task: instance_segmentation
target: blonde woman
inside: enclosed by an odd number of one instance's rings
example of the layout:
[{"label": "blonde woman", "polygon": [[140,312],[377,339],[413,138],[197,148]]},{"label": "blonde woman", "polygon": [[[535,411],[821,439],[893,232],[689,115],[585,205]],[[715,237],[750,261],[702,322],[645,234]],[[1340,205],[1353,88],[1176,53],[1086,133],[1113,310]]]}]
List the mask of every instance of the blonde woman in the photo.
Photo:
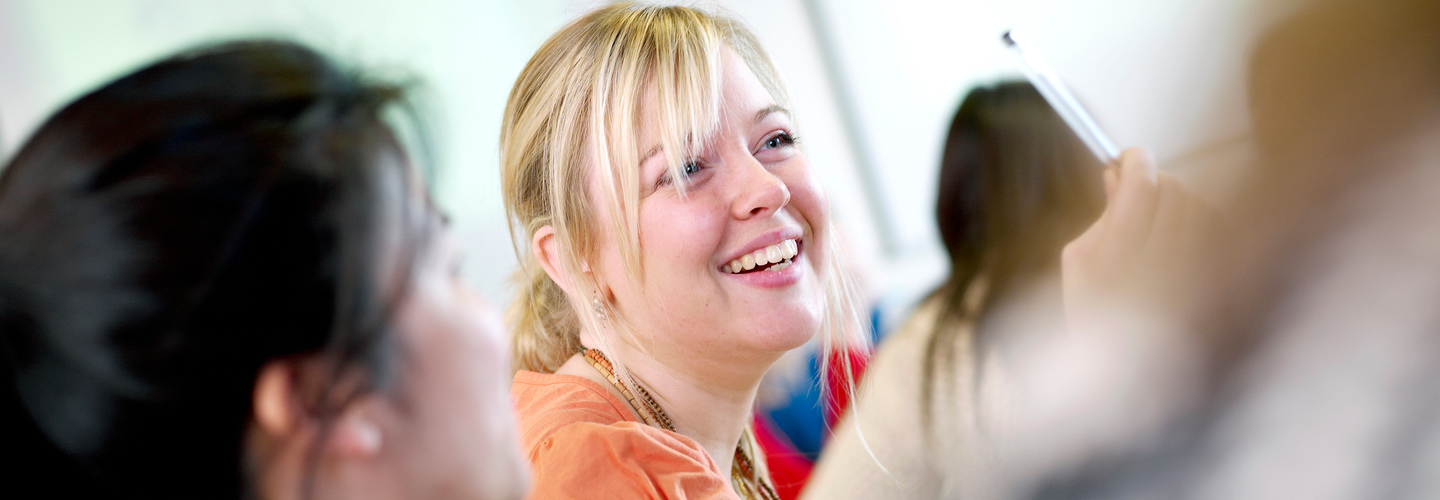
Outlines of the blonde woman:
[{"label": "blonde woman", "polygon": [[522,420],[522,443],[535,470],[536,498],[775,498],[774,488],[748,428],[760,379],[782,355],[820,335],[827,350],[865,343],[854,287],[840,269],[826,198],[797,141],[795,119],[781,78],[751,33],[734,21],[690,8],[621,4],[598,9],[564,28],[539,49],[517,80],[507,103],[501,137],[504,196],[523,259],[521,289],[511,311],[517,368],[512,393]]}]

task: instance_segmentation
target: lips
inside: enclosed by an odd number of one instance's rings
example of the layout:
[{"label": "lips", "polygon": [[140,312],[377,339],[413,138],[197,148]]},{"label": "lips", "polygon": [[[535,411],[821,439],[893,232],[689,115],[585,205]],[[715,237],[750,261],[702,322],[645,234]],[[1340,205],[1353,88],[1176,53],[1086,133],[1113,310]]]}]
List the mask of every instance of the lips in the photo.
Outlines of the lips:
[{"label": "lips", "polygon": [[721,267],[722,272],[733,274],[742,274],[756,272],[778,272],[789,266],[792,258],[799,254],[799,245],[797,239],[787,239],[747,253],[733,260]]}]

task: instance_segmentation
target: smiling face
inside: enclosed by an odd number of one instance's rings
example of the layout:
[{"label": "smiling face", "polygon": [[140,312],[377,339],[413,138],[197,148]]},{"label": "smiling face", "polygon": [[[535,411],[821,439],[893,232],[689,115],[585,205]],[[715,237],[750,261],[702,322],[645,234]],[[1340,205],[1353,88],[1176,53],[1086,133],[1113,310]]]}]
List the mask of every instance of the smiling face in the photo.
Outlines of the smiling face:
[{"label": "smiling face", "polygon": [[[829,258],[825,231],[828,226],[828,204],[806,158],[796,144],[793,118],[775,101],[737,53],[727,48],[721,56],[719,122],[701,150],[684,152],[684,190],[672,176],[661,144],[654,93],[642,101],[638,148],[641,153],[638,222],[641,270],[638,282],[628,279],[615,237],[604,230],[598,239],[598,279],[607,292],[606,297],[649,354],[657,360],[769,360],[808,341],[819,329],[824,307],[824,274]],[[594,203],[600,228],[610,227],[609,213]],[[589,183],[592,195],[598,188],[593,175]]]}]

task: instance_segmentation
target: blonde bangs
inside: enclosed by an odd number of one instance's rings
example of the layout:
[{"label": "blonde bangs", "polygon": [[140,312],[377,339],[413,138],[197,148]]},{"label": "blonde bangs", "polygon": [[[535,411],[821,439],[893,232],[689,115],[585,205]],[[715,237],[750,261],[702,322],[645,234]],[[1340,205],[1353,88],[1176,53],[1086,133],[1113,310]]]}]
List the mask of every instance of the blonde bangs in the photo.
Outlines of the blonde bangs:
[{"label": "blonde bangs", "polygon": [[[681,172],[691,154],[700,151],[719,123],[720,75],[719,63],[724,44],[719,27],[712,19],[688,9],[669,7],[638,7],[622,10],[609,25],[595,56],[604,61],[594,74],[592,95],[600,98],[591,101],[588,141],[592,144],[590,161],[599,182],[601,199],[612,216],[610,229],[616,240],[630,279],[639,284],[643,266],[639,256],[638,216],[640,195],[640,166],[653,147],[658,147],[672,179],[685,179]],[[659,144],[640,144],[638,134],[646,117],[643,105],[653,96],[653,118],[659,134]]]}]

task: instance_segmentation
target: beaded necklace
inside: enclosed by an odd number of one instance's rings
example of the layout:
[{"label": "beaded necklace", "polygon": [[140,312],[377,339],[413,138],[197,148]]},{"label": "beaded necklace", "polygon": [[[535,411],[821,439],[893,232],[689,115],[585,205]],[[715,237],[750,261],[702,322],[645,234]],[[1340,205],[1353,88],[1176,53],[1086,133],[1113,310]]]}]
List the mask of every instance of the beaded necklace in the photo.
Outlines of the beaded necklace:
[{"label": "beaded necklace", "polygon": [[[583,357],[621,393],[636,412],[649,425],[675,432],[672,421],[650,394],[644,387],[636,383],[634,392],[617,376],[608,358],[598,349],[585,348],[582,352]],[[743,499],[779,500],[768,478],[759,473],[750,457],[752,441],[748,425],[742,432],[741,438],[736,447],[731,476],[732,487]]]}]

